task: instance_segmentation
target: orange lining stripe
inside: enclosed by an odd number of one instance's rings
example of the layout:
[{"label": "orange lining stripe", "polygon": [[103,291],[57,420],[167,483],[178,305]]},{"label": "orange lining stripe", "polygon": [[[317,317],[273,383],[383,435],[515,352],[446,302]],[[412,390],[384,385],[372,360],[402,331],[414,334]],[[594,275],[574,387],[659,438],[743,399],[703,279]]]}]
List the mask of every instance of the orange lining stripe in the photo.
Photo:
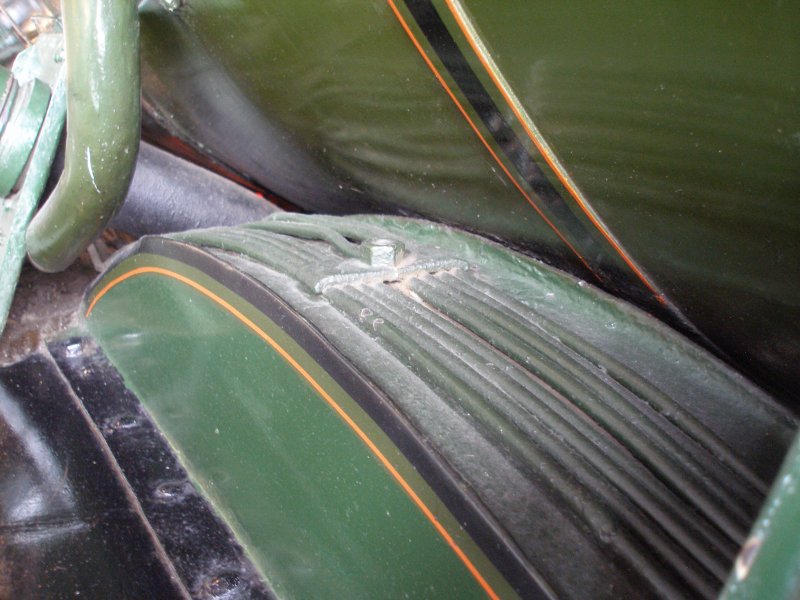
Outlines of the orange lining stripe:
[{"label": "orange lining stripe", "polygon": [[561,182],[581,208],[584,213],[623,260],[641,281],[656,297],[661,304],[666,304],[666,300],[613,237],[602,222],[596,217],[586,204],[581,195],[554,159],[549,148],[543,146],[531,129],[528,123],[510,97],[503,85],[499,82],[495,73],[480,50],[476,42],[459,11],[454,8],[452,0],[445,0],[448,8],[478,58],[498,90],[502,95],[524,129],[530,139]]},{"label": "orange lining stripe", "polygon": [[442,86],[479,139],[508,178],[516,188],[547,224],[578,258],[581,262],[598,280],[602,281],[602,277],[594,271],[585,259],[578,251],[565,237],[532,200],[528,193],[524,190],[495,153],[440,74],[415,37],[402,15],[397,8],[393,0],[386,0],[402,27],[429,68]]},{"label": "orange lining stripe", "polygon": [[191,287],[213,301],[226,310],[259,336],[270,346],[300,375],[309,383],[312,387],[354,432],[377,458],[431,523],[440,535],[451,548],[491,599],[498,600],[498,596],[459,546],[438,520],[432,512],[375,444],[359,426],[303,367],[282,347],[257,325],[229,303],[198,283],[173,271],[158,267],[138,267],[116,278],[109,283],[94,297],[85,314],[88,318],[98,301],[115,286],[132,277],[148,273],[158,274],[175,279]]}]

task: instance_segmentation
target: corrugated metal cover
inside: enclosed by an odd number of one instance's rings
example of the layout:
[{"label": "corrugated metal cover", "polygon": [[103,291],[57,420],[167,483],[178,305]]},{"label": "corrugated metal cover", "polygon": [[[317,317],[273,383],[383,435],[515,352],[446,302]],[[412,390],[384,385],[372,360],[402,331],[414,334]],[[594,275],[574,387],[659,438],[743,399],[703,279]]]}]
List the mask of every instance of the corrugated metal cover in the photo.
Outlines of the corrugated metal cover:
[{"label": "corrugated metal cover", "polygon": [[[200,245],[272,289],[307,319],[389,397],[488,510],[556,594],[578,597],[714,596],[721,587],[793,435],[795,422],[764,394],[706,352],[647,315],[567,275],[481,239],[427,223],[404,219],[281,216],[249,226],[201,231],[176,237]],[[368,265],[368,245],[375,239],[396,241],[405,249],[391,266]]]}]

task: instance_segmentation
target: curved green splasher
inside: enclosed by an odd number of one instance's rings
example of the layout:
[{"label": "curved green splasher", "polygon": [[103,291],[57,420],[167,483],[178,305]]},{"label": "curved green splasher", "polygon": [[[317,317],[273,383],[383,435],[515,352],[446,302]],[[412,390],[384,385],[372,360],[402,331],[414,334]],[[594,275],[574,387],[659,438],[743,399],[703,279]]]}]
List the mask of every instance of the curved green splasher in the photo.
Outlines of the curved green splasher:
[{"label": "curved green splasher", "polygon": [[[796,401],[800,311],[796,272],[800,269],[798,196],[798,65],[797,9],[790,5],[658,4],[645,0],[610,6],[587,1],[550,5],[461,0],[460,5],[527,116],[614,238],[695,327],[747,372],[791,403]],[[158,120],[193,145],[307,209],[326,212],[409,211],[481,231],[517,244],[576,272],[583,268],[505,176],[420,56],[385,0],[350,6],[302,2],[194,0],[171,12],[150,1],[143,17],[144,93]],[[448,0],[430,0],[459,49],[527,152],[558,189],[558,184],[459,28]],[[417,40],[510,173],[514,171],[405,7],[423,2],[395,1]],[[623,261],[607,251],[598,261],[614,291],[644,303],[641,286]],[[566,207],[591,231],[597,230],[579,206],[565,194]],[[303,169],[282,168],[296,156],[303,157]],[[269,143],[281,140],[280,169]]]}]

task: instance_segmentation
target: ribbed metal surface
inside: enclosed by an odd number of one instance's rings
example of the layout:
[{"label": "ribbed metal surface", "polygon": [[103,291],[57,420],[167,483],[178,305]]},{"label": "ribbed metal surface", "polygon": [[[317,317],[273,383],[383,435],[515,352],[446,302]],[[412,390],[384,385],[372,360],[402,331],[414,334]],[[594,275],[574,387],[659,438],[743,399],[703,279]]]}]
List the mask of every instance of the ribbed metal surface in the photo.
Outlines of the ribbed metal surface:
[{"label": "ribbed metal surface", "polygon": [[[615,382],[599,368],[543,331],[538,335],[518,325],[513,331],[495,323],[522,315],[497,311],[480,299],[470,306],[460,296],[478,288],[473,277],[462,279],[448,275],[414,280],[406,290],[399,286],[346,287],[328,291],[327,296],[355,322],[366,308],[385,320],[379,325],[359,321],[374,331],[385,346],[445,399],[470,415],[477,430],[507,452],[510,460],[527,476],[538,481],[544,479],[550,490],[596,538],[638,569],[647,571],[649,557],[657,556],[691,585],[712,594],[727,572],[761,497],[743,477],[712,455],[702,444],[686,435],[646,401]],[[657,580],[660,573],[654,568],[651,577]]]},{"label": "ribbed metal surface", "polygon": [[[370,275],[325,287],[319,295],[312,292],[324,272],[353,270],[353,259],[319,237],[303,241],[292,235],[249,229],[222,230],[195,235],[193,241],[225,250],[216,253],[268,285],[300,310],[311,301],[316,308],[305,313],[360,369],[382,387],[439,453],[450,463],[558,595],[606,597],[626,596],[713,597],[719,590],[769,486],[774,459],[746,455],[730,432],[746,427],[754,438],[768,440],[777,456],[790,439],[794,423],[762,395],[685,341],[654,326],[639,339],[644,356],[661,356],[651,348],[662,342],[680,355],[680,362],[649,358],[646,371],[615,349],[624,337],[602,347],[576,327],[577,313],[539,311],[519,298],[542,293],[534,276],[511,293],[500,262],[470,260],[470,268],[408,269],[405,275]],[[434,251],[453,261],[453,244],[443,249],[406,236],[403,241],[420,257]],[[580,302],[615,303],[579,285]],[[627,308],[619,313],[632,322],[648,322],[642,314]],[[368,355],[380,353],[392,357],[383,370]],[[355,244],[368,234],[357,236],[351,220],[346,238]],[[675,372],[676,386],[663,385],[664,373]],[[334,228],[342,221],[319,219],[316,225]],[[498,456],[485,460],[479,453],[489,446]],[[299,291],[285,276],[304,284]],[[698,371],[689,378],[680,374],[683,370]]]}]

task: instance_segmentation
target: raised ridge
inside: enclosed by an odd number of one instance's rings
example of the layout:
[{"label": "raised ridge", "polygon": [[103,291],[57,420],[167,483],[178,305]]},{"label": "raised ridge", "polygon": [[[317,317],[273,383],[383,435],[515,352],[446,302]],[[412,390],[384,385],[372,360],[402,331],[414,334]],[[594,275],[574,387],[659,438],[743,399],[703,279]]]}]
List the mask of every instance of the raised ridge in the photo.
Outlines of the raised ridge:
[{"label": "raised ridge", "polygon": [[[796,423],[766,396],[703,351],[636,310],[554,270],[467,235],[410,220],[301,217],[303,236],[276,222],[187,234],[180,238],[203,246],[273,289],[320,329],[362,372],[378,384],[491,511],[557,595],[603,597],[626,596],[713,597],[720,588],[758,510]],[[358,265],[357,254],[341,251],[378,234],[401,239],[411,251],[409,263],[437,255],[442,266],[377,273]],[[566,299],[556,311],[525,300],[552,294],[554,289]],[[321,289],[317,284],[326,273],[356,273],[360,276]],[[396,385],[369,355],[381,354],[385,370],[404,370],[403,385]],[[470,450],[488,444],[498,452],[493,460],[470,459]],[[431,422],[433,414],[448,414],[454,426]],[[753,441],[738,443],[740,431],[748,431]],[[464,262],[470,268],[445,268],[455,260]],[[619,320],[609,326],[607,313]],[[638,339],[639,352],[629,346]]]}]

